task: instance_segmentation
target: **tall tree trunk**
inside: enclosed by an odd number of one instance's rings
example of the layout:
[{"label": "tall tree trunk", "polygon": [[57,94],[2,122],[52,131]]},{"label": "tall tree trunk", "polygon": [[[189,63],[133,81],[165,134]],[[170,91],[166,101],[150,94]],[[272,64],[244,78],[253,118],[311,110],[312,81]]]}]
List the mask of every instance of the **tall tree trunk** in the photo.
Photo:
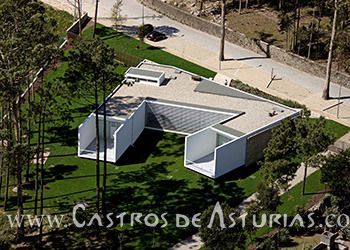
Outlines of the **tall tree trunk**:
[{"label": "tall tree trunk", "polygon": [[42,115],[40,111],[39,115],[38,134],[37,146],[36,151],[36,157],[35,176],[35,185],[34,204],[34,215],[37,215],[38,203],[39,182],[39,165],[41,150],[40,145],[41,147],[41,133]]},{"label": "tall tree trunk", "polygon": [[329,93],[331,78],[332,63],[333,57],[333,52],[334,42],[336,34],[336,30],[338,7],[338,0],[335,0],[334,3],[334,14],[333,21],[331,38],[330,42],[328,59],[327,66],[327,70],[326,75],[325,84],[322,96],[323,99],[328,100],[329,98]]},{"label": "tall tree trunk", "polygon": [[[296,27],[295,41],[295,45],[298,45],[299,43],[299,33],[300,25],[301,9],[300,3],[301,2],[297,1],[297,12]],[[298,49],[298,53],[299,55],[299,51]],[[300,46],[301,45],[297,46],[300,47]]]},{"label": "tall tree trunk", "polygon": [[315,22],[314,24],[315,20],[316,10],[316,5],[313,10],[313,17],[310,27],[310,33],[309,40],[308,49],[308,53],[307,58],[310,59],[311,55],[312,45],[313,39],[313,35],[315,27]]},{"label": "tall tree trunk", "polygon": [[98,14],[99,0],[95,0],[95,11],[94,22],[93,29],[92,38],[95,38],[96,32],[97,18]]},{"label": "tall tree trunk", "polygon": [[281,10],[283,6],[284,2],[284,0],[279,0],[278,9]]},{"label": "tall tree trunk", "polygon": [[239,14],[241,14],[242,4],[242,0],[239,0],[239,11],[238,9]]},{"label": "tall tree trunk", "polygon": [[304,173],[303,180],[302,191],[302,195],[305,195],[306,186],[307,176],[307,171],[308,165],[307,160],[304,164]]},{"label": "tall tree trunk", "polygon": [[[41,217],[43,215],[44,201],[44,178],[45,152],[45,115],[43,112],[42,123],[41,144],[41,159],[40,182],[40,213]],[[40,230],[39,235],[40,233],[40,237],[42,240],[43,224],[44,223],[40,223]]]},{"label": "tall tree trunk", "polygon": [[[12,163],[12,159],[11,161],[8,157],[7,159],[6,178],[5,183],[4,202],[4,210],[5,212],[7,210],[7,206],[9,194],[10,178],[10,167]],[[6,128],[9,130],[9,134],[12,136],[11,114],[10,110],[10,106],[8,103],[7,111],[7,115],[5,121]],[[12,141],[10,138],[7,142],[6,149],[7,152],[11,152],[10,151],[12,145]]]},{"label": "tall tree trunk", "polygon": [[[2,193],[3,176],[4,170],[4,149],[5,151],[4,145],[4,141],[2,137],[0,140],[0,153],[1,151],[0,158],[0,197]],[[0,128],[3,129],[4,127],[4,108],[5,107],[1,106],[0,113],[1,117],[0,124]]]},{"label": "tall tree trunk", "polygon": [[200,0],[200,5],[199,12],[201,16],[203,10],[204,0]]},{"label": "tall tree trunk", "polygon": [[4,194],[4,204],[3,208],[5,212],[7,209],[8,202],[9,186],[10,173],[9,164],[6,169],[5,187]]},{"label": "tall tree trunk", "polygon": [[[28,110],[27,127],[27,142],[29,148],[31,144],[31,120],[30,122],[31,116],[31,96],[30,81],[28,81],[28,88],[27,106]],[[28,154],[27,165],[26,169],[25,182],[28,183],[29,183],[30,167],[32,155],[30,154]]]},{"label": "tall tree trunk", "polygon": [[[3,207],[5,212],[7,209],[9,193],[9,189],[10,173],[11,162],[9,161],[7,161],[6,176],[5,186],[4,197],[4,202]],[[10,106],[8,103],[7,112],[7,116],[5,122],[6,128],[8,129],[11,136],[12,138],[12,132],[11,117]],[[10,152],[12,145],[12,139],[9,139],[7,142],[6,148],[7,152]]]},{"label": "tall tree trunk", "polygon": [[81,39],[82,37],[82,27],[81,18],[82,16],[81,3],[82,0],[77,0],[78,2],[78,15],[79,21],[78,20],[79,31],[79,35]]},{"label": "tall tree trunk", "polygon": [[[108,147],[107,140],[108,140],[107,135],[107,122],[106,107],[106,103],[104,103],[103,108],[103,115],[104,121],[103,125],[104,141],[104,155],[103,170],[103,174],[102,193],[102,212],[105,219],[107,214],[106,203],[106,191],[107,185],[106,187],[107,177],[107,145]],[[103,86],[103,99],[105,102],[106,98],[106,92],[105,83]]]},{"label": "tall tree trunk", "polygon": [[295,51],[296,42],[296,38],[297,30],[296,32],[297,26],[297,10],[298,0],[294,0],[294,10],[293,27],[293,31],[291,45],[291,51]]},{"label": "tall tree trunk", "polygon": [[226,0],[221,0],[221,35],[220,48],[219,61],[224,61],[225,57],[224,56],[225,38],[225,34],[226,32],[225,28],[226,10]]},{"label": "tall tree trunk", "polygon": [[96,210],[98,214],[100,210],[100,145],[99,126],[99,121],[98,106],[99,108],[98,101],[98,91],[97,84],[95,81],[95,104],[96,108],[95,115],[95,126],[96,132],[95,130],[96,136]]},{"label": "tall tree trunk", "polygon": [[245,3],[245,8],[248,9],[249,5],[248,7],[249,3],[249,0],[246,0]]},{"label": "tall tree trunk", "polygon": [[[18,155],[13,154],[14,157],[13,162],[15,162],[17,166],[16,167],[17,190],[17,215],[19,219],[23,217],[24,210],[23,209],[23,203],[22,184],[23,186],[22,179],[22,166],[21,157],[16,156]],[[16,143],[21,144],[21,137],[20,116],[20,101],[18,104],[14,103],[13,106],[14,115],[15,119],[14,123],[16,135]],[[24,223],[21,223],[18,229],[17,234],[17,241],[19,242],[23,240],[24,234]]]}]

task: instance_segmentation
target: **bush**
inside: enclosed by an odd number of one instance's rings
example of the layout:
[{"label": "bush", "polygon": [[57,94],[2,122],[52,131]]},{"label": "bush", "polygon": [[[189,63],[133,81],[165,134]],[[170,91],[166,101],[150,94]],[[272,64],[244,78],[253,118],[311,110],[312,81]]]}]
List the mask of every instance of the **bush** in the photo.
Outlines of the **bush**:
[{"label": "bush", "polygon": [[[244,230],[242,228],[241,219],[235,214],[239,214],[235,210],[225,203],[224,202],[221,206],[223,217],[223,221],[225,228],[221,227],[220,220],[217,215],[214,214],[215,217],[213,221],[212,227],[209,227],[213,215],[214,205],[209,207],[202,213],[201,220],[201,226],[199,232],[202,239],[204,243],[205,249],[210,250],[242,249],[245,245],[246,237]],[[236,223],[233,227],[229,227],[232,223],[232,217]]]},{"label": "bush", "polygon": [[154,31],[154,28],[152,24],[147,24],[143,25],[143,28],[147,34],[146,35]]}]

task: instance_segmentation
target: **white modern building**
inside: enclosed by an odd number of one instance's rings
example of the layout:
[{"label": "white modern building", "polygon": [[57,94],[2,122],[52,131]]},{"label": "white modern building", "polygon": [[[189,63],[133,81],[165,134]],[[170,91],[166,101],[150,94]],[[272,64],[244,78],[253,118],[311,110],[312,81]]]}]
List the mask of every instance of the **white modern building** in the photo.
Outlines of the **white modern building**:
[{"label": "white modern building", "polygon": [[[248,166],[260,159],[271,135],[271,129],[279,124],[283,119],[299,117],[300,111],[236,89],[193,74],[172,66],[162,65],[147,61],[143,61],[136,67],[130,68],[125,74],[125,81],[106,99],[107,121],[107,158],[109,162],[115,163],[138,138],[144,129],[151,129],[182,134],[186,135],[185,142],[184,163],[185,167],[211,178],[217,178],[241,166]],[[95,159],[97,154],[95,144],[95,122],[96,116],[93,112],[79,127],[79,135],[78,156],[84,158]],[[102,129],[103,120],[102,110],[100,107],[98,118]],[[100,152],[100,160],[105,155],[102,141]]]}]

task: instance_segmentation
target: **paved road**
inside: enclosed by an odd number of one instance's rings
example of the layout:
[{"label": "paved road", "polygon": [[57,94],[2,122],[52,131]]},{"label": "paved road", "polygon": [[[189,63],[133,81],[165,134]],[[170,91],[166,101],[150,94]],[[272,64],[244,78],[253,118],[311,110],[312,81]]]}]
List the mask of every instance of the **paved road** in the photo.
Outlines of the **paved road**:
[{"label": "paved road", "polygon": [[[144,19],[145,23],[151,23],[158,29],[168,34],[169,38],[161,42],[156,43],[156,45],[163,48],[167,51],[220,73],[222,75],[229,78],[238,79],[271,94],[282,98],[295,100],[300,103],[304,104],[317,113],[350,126],[350,90],[346,88],[342,88],[342,98],[345,103],[341,105],[340,114],[341,119],[337,119],[337,108],[333,108],[325,112],[323,110],[328,107],[337,103],[337,100],[325,101],[321,99],[321,93],[323,88],[324,80],[298,70],[270,59],[264,58],[253,52],[227,42],[225,53],[227,58],[235,59],[223,63],[223,68],[219,69],[218,55],[219,45],[219,39],[181,24],[145,7],[144,10]],[[142,23],[142,5],[136,0],[124,0],[124,4],[122,8],[122,15],[127,17],[123,25],[124,32],[131,33],[136,31],[138,26]],[[98,21],[106,25],[112,25],[111,14],[111,9],[115,0],[100,0],[99,18]],[[58,8],[73,12],[65,0],[41,0],[47,3]],[[88,12],[90,16],[94,16],[94,0],[84,0],[83,9]],[[269,81],[272,67],[280,81],[274,81],[268,89],[266,87]],[[331,96],[338,97],[339,90],[339,86],[332,84],[331,89]]]},{"label": "paved road", "polygon": [[[324,80],[313,76],[295,69],[291,67],[277,62],[271,59],[265,58],[253,52],[227,42],[225,53],[226,57],[238,60],[239,61],[252,67],[260,68],[270,74],[272,67],[277,76],[290,81],[305,88],[311,92],[321,92],[323,88]],[[144,19],[145,23],[150,23],[155,26],[160,30],[166,33],[170,36],[170,40],[179,37],[189,43],[217,54],[219,50],[219,39],[207,34],[191,28],[161,15],[154,11],[144,7]],[[124,25],[129,27],[134,25],[137,26],[142,23],[142,5],[136,0],[125,0],[122,9],[122,15],[128,17]],[[111,17],[110,10],[113,6],[114,0],[100,0],[100,4],[101,8],[99,16],[103,18]],[[338,96],[339,89],[338,85],[331,85],[331,96]],[[342,93],[343,96],[350,96],[350,90],[343,88]],[[93,15],[90,9],[89,14]],[[166,45],[170,45],[168,41]]]}]

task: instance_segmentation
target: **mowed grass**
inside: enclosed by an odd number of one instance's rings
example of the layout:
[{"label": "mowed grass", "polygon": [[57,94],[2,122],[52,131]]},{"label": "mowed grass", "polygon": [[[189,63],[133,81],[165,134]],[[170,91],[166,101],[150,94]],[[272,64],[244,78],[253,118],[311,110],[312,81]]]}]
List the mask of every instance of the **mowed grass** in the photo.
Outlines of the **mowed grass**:
[{"label": "mowed grass", "polygon": [[[232,206],[236,206],[244,199],[256,191],[258,185],[262,180],[261,174],[255,166],[242,168],[215,181],[189,170],[184,167],[184,136],[182,135],[145,130],[139,139],[116,164],[107,164],[108,173],[107,204],[109,212],[140,212],[145,214],[151,212],[158,214],[168,213],[169,226],[165,228],[158,227],[154,229],[140,225],[136,227],[126,227],[125,233],[124,247],[131,249],[160,248],[165,249],[197,232],[196,228],[192,227],[181,229],[175,228],[175,214],[185,214],[190,217],[197,213],[201,213],[210,205],[220,202],[226,202]],[[56,115],[48,118],[47,131],[45,137],[45,147],[50,155],[45,165],[44,208],[46,213],[54,213],[63,214],[70,213],[75,205],[82,202],[90,204],[90,208],[94,208],[96,194],[95,185],[96,181],[95,168],[95,161],[77,158],[77,147],[78,127],[93,110],[93,96],[88,92],[81,98],[73,98],[67,111],[73,119],[66,121]],[[32,166],[31,188],[27,186],[24,191],[25,205],[25,211],[28,215],[33,213],[34,203],[33,183],[35,166]],[[45,77],[46,81],[53,81],[63,75],[68,65],[63,61],[58,68],[49,72]],[[15,193],[10,189],[11,200],[10,204],[11,212],[15,212],[16,206]],[[127,69],[121,66],[116,70],[121,73]],[[34,131],[35,138],[38,131]]]},{"label": "mowed grass", "polygon": [[[282,214],[286,214],[292,217],[296,215],[298,209],[309,208],[313,205],[317,203],[317,202],[323,195],[327,193],[326,187],[321,181],[321,171],[317,169],[317,171],[308,176],[306,181],[305,194],[302,194],[302,189],[303,183],[301,182],[289,190],[281,196],[281,205],[277,208],[277,213]],[[273,230],[267,226],[262,228],[261,228],[255,233],[255,237],[260,237]]]},{"label": "mowed grass", "polygon": [[305,195],[302,194],[302,188],[303,184],[302,182],[298,184],[292,188],[287,192],[281,196],[282,205],[279,205],[278,212],[285,214],[292,215],[296,214],[297,208],[303,208],[309,204],[316,196],[321,194],[325,192],[326,187],[321,181],[321,171],[318,170],[312,174],[307,178],[305,190]]},{"label": "mowed grass", "polygon": [[329,132],[334,135],[337,139],[343,136],[349,132],[350,130],[350,128],[335,121],[331,120],[326,120],[326,127]]},{"label": "mowed grass", "polygon": [[[161,48],[152,46],[124,34],[116,31],[111,28],[106,27],[98,24],[97,31],[97,36],[99,37],[118,52],[124,55],[128,55],[142,59],[147,59],[159,63],[175,66],[180,68],[205,77],[214,77],[216,73],[203,67],[171,54],[165,51]],[[92,27],[86,29],[84,36],[89,39],[92,35]]]}]

